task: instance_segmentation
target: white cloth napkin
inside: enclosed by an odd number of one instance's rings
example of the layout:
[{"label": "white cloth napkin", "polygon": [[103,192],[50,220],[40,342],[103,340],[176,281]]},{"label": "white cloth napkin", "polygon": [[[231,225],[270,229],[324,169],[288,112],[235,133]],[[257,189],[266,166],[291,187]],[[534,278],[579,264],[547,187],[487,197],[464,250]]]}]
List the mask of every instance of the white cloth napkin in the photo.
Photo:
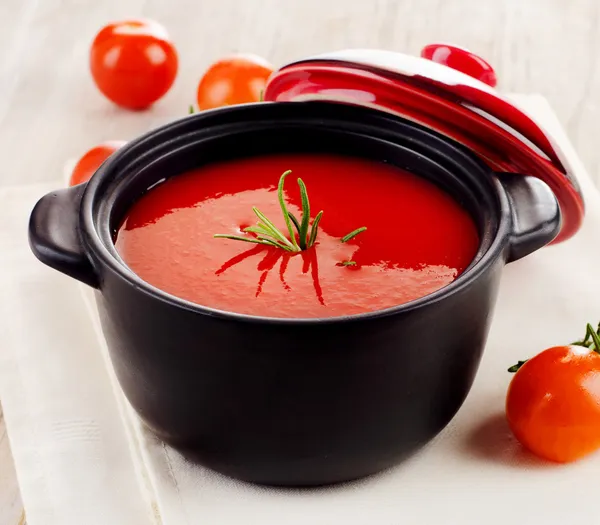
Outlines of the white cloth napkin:
[{"label": "white cloth napkin", "polygon": [[581,232],[569,242],[542,250],[505,268],[500,295],[486,352],[472,392],[456,418],[434,442],[404,464],[369,479],[330,488],[303,490],[270,489],[238,482],[187,462],[178,452],[161,443],[140,425],[114,380],[88,289],[38,263],[29,252],[26,239],[26,218],[36,199],[54,186],[15,188],[0,191],[0,335],[0,393],[29,525],[392,525],[540,525],[597,523],[599,514],[596,493],[600,455],[566,466],[545,463],[525,453],[512,437],[504,420],[504,397],[510,377],[506,367],[551,345],[569,342],[582,336],[586,323],[600,321],[600,198],[543,98],[531,96],[518,100],[551,130],[577,172],[587,200],[587,216]]}]

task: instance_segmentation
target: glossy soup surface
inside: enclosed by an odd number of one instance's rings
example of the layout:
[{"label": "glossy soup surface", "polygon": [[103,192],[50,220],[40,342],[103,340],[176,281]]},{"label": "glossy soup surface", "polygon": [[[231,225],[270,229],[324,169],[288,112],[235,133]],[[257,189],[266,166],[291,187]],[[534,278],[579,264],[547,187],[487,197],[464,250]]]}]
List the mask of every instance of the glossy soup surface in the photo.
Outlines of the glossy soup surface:
[{"label": "glossy soup surface", "polygon": [[[154,188],[133,205],[117,236],[116,247],[127,265],[144,280],[160,289],[198,304],[223,310],[262,316],[300,318],[337,316],[384,309],[422,297],[452,282],[469,264],[477,251],[479,240],[475,225],[469,215],[449,196],[430,182],[386,164],[347,157],[316,155],[281,155],[238,160],[207,166],[172,178]],[[258,222],[251,208],[256,206],[283,231],[287,232],[277,198],[276,186],[281,174],[288,169],[294,170],[286,180],[285,192],[289,210],[300,218],[301,209],[297,178],[301,177],[307,185],[312,218],[322,209],[324,214],[319,227],[318,244],[303,253],[292,255],[278,248],[213,237],[214,233],[244,235],[242,229]],[[340,238],[362,225],[369,228],[345,244]],[[339,266],[342,261],[356,261],[356,266]]]}]

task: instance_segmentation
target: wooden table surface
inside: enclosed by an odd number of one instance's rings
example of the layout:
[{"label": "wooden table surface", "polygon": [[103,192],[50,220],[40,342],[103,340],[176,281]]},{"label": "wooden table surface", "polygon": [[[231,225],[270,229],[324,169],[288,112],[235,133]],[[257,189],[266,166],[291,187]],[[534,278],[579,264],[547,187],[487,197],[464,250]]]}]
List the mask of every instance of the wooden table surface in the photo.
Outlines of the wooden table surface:
[{"label": "wooden table surface", "polygon": [[[269,58],[274,64],[313,53],[348,47],[376,47],[417,54],[425,43],[445,41],[469,47],[489,60],[497,70],[500,90],[515,92],[539,92],[546,96],[555,110],[593,178],[600,183],[600,55],[600,1],[594,0],[221,0],[0,0],[0,151],[4,167],[0,172],[0,186],[47,181],[60,178],[66,159],[76,157],[100,140],[131,138],[151,127],[185,113],[189,104],[193,102],[198,78],[210,61],[233,51],[253,52]],[[143,113],[131,113],[111,106],[95,90],[87,70],[88,45],[99,27],[110,20],[141,16],[157,19],[167,27],[180,52],[180,74],[171,92],[151,110]],[[25,521],[2,415],[0,410],[0,525],[23,525]]]}]

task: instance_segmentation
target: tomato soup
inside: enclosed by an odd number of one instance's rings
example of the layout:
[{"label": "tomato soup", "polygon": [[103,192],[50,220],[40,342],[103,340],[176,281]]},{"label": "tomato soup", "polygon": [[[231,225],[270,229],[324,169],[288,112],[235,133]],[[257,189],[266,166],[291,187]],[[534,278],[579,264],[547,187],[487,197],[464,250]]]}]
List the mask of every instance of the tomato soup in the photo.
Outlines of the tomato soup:
[{"label": "tomato soup", "polygon": [[[126,264],[146,282],[173,295],[201,305],[231,312],[282,318],[308,318],[340,316],[384,309],[425,296],[452,282],[471,262],[479,246],[477,229],[471,217],[454,199],[430,182],[388,164],[348,157],[311,154],[287,154],[234,160],[205,166],[169,179],[150,190],[132,206],[117,235],[116,247]],[[310,202],[312,220],[323,209],[315,245],[297,253],[291,253],[278,247],[213,237],[220,234],[257,238],[243,229],[257,224],[256,207],[283,232],[288,232],[278,198],[277,185],[280,175],[287,170],[292,170],[285,183],[284,196],[289,211],[299,218],[303,215],[297,178],[304,180]],[[341,238],[359,227],[368,228],[345,243]]]}]

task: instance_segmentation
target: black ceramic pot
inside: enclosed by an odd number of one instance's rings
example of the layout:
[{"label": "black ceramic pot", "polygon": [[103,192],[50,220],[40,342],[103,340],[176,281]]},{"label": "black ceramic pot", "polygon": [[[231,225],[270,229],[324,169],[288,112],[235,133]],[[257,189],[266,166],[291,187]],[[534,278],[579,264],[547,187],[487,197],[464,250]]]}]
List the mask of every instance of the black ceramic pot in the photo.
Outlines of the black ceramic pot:
[{"label": "black ceramic pot", "polygon": [[[51,193],[41,199],[32,213],[29,233],[32,250],[41,261],[97,289],[96,296],[112,360],[124,393],[145,423],[167,442],[189,450],[207,466],[234,477],[263,484],[309,486],[351,480],[391,467],[432,439],[454,416],[470,390],[483,350],[503,266],[549,243],[560,229],[560,211],[554,195],[544,183],[528,176],[493,173],[464,147],[411,122],[370,109],[325,102],[259,104],[233,107],[194,115],[158,129],[128,144],[107,161],[88,184]],[[155,183],[206,163],[243,156],[302,151],[335,153],[385,161],[425,177],[451,194],[474,216],[482,242],[473,263],[455,282],[424,298],[386,310],[340,318],[304,319],[263,318],[220,311],[183,301],[147,284],[128,269],[114,248],[113,237],[131,204]]]}]

